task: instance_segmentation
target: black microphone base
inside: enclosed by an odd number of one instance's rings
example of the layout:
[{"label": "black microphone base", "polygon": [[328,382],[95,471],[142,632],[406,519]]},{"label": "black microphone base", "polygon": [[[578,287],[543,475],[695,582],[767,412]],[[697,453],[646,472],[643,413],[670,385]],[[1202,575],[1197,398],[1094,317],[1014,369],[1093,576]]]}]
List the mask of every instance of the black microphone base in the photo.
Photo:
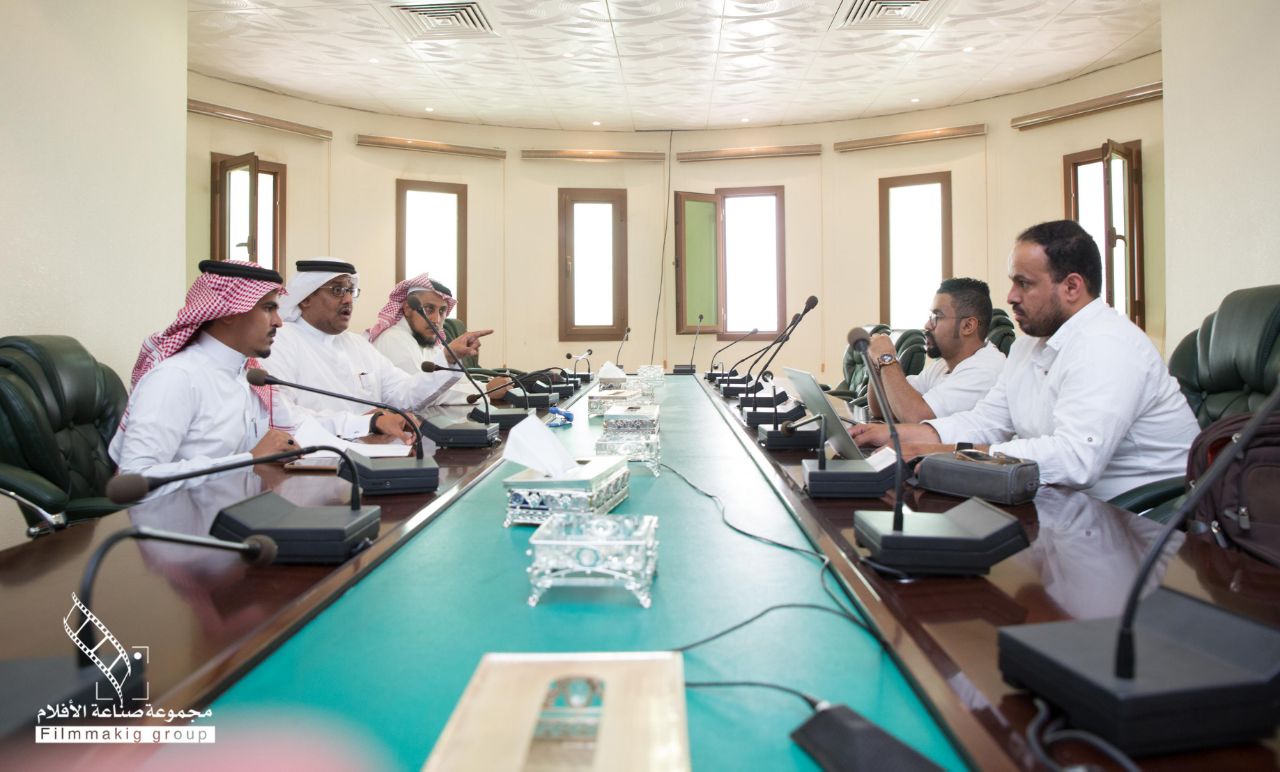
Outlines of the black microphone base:
[{"label": "black microphone base", "polygon": [[837,458],[826,461],[826,469],[821,469],[817,459],[803,459],[802,464],[804,481],[809,496],[813,498],[878,498],[895,485],[895,474],[892,464],[877,472],[866,460],[850,460]]},{"label": "black microphone base", "polygon": [[[554,393],[537,393],[523,392],[513,389],[503,396],[502,401],[520,409],[539,408],[545,409],[558,402],[560,397]],[[481,415],[484,409],[480,409]],[[483,418],[475,418],[479,421]]]},{"label": "black microphone base", "polygon": [[483,410],[480,409],[481,421],[462,420],[442,415],[433,416],[422,420],[420,427],[422,434],[436,443],[439,447],[446,448],[458,447],[467,448],[488,447],[496,441],[500,427],[497,423],[483,424]]},{"label": "black microphone base", "polygon": [[739,400],[738,408],[742,409],[750,408],[771,407],[777,405],[781,405],[789,400],[789,396],[785,390],[768,390],[762,393],[759,392],[752,396],[742,396]]},{"label": "black microphone base", "polygon": [[573,383],[576,389],[587,383],[591,382],[593,377],[591,373],[566,373],[564,376],[567,380]]},{"label": "black microphone base", "polygon": [[[490,444],[496,436],[498,430],[508,430],[532,414],[528,408],[495,408],[491,407],[488,414],[490,421],[488,427],[493,430],[491,439],[485,445]],[[481,407],[474,407],[468,415],[469,420],[482,427],[485,426],[485,410]]]},{"label": "black microphone base", "polygon": [[783,405],[775,407],[763,407],[759,409],[750,409],[743,411],[743,418],[748,426],[756,426],[764,424],[780,424],[785,421],[796,421],[804,418],[806,412],[804,406],[799,403],[794,402],[789,405]]},{"label": "black microphone base", "polygon": [[726,398],[738,398],[749,394],[753,394],[764,389],[764,385],[757,381],[754,381],[749,384],[732,384],[726,385],[722,383],[721,388],[722,396]]},{"label": "black microphone base", "polygon": [[1029,545],[1022,525],[1016,518],[981,499],[971,498],[944,513],[920,513],[903,507],[903,531],[893,531],[893,511],[855,511],[854,531],[856,543],[867,549],[874,563],[911,575],[935,575],[958,576],[985,575],[994,564],[1020,551]]},{"label": "black microphone base", "polygon": [[998,663],[1005,681],[1018,688],[1025,688],[1065,711],[1071,726],[1097,734],[1131,755],[1185,751],[1189,749],[1262,740],[1272,735],[1280,718],[1280,630],[1240,617],[1220,608],[1161,587],[1140,603],[1134,629],[1136,678],[1125,680],[1113,676],[1119,618],[1055,622],[1004,627],[998,632]]},{"label": "black microphone base", "polygon": [[210,531],[210,536],[231,541],[244,541],[247,537],[260,534],[272,538],[279,547],[274,563],[319,564],[336,564],[344,562],[371,544],[379,530],[381,510],[380,506],[366,506],[354,511],[348,506],[297,506],[273,492],[266,492],[221,510],[215,519]]},{"label": "black microphone base", "polygon": [[[360,486],[365,495],[430,492],[439,489],[439,468],[432,458],[418,459],[412,456],[389,458],[369,458],[349,449],[348,454],[358,469]],[[339,463],[339,477],[351,481],[351,474],[346,464]]]},{"label": "black microphone base", "polygon": [[675,364],[672,369],[672,375],[696,375],[696,367],[692,364]]},{"label": "black microphone base", "polygon": [[[84,665],[77,654],[58,657],[26,658],[0,661],[0,739],[19,734],[25,735],[27,743],[33,740],[32,732],[40,709],[70,702],[87,707],[101,705],[105,711],[113,705],[124,711],[132,711],[157,695],[148,695],[144,659],[130,659],[132,673],[125,679],[126,669],[123,660],[115,661],[111,670],[121,684],[125,699],[123,707],[119,705],[114,688],[103,673],[94,665]],[[95,720],[88,717],[59,719],[46,716],[38,726],[56,726],[60,724],[90,725]],[[115,652],[109,644],[98,650],[102,657],[114,656]],[[127,655],[135,653],[124,645]]]},{"label": "black microphone base", "polygon": [[805,427],[794,430],[789,434],[781,430],[778,425],[766,423],[757,426],[757,440],[760,445],[767,450],[812,450],[819,447],[820,433],[818,427]]},{"label": "black microphone base", "polygon": [[706,381],[716,384],[731,377],[728,372],[720,371],[705,371],[703,376]]},{"label": "black microphone base", "polygon": [[564,399],[572,395],[576,388],[575,384],[567,383],[548,383],[535,381],[531,381],[523,385],[523,390],[529,395],[549,394],[559,399]]}]

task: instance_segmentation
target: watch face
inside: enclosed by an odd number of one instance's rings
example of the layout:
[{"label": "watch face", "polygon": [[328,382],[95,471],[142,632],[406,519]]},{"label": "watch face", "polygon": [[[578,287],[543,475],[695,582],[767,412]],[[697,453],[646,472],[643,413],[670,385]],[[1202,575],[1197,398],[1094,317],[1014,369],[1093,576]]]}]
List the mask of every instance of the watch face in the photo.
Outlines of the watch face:
[{"label": "watch face", "polygon": [[880,356],[879,360],[882,365],[889,364],[895,361],[896,357],[892,354],[885,353]]}]

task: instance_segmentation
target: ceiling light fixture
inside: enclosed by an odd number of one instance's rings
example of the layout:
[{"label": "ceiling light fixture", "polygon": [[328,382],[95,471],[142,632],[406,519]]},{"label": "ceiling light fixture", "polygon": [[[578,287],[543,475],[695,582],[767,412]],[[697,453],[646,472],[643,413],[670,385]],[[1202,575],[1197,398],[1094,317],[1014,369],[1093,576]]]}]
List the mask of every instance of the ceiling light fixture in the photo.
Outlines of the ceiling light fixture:
[{"label": "ceiling light fixture", "polygon": [[595,126],[600,126],[601,124],[601,122],[597,120],[598,121],[592,121],[592,125]]},{"label": "ceiling light fixture", "polygon": [[566,52],[561,55],[565,58],[572,58],[574,57],[574,53],[572,52]]},{"label": "ceiling light fixture", "polygon": [[972,53],[975,49],[976,48],[972,46],[968,46],[963,49],[964,54],[965,53]]},{"label": "ceiling light fixture", "polygon": [[740,119],[741,123],[746,123],[750,122],[750,118],[745,117]]},{"label": "ceiling light fixture", "polygon": [[427,112],[432,112],[436,111],[434,107],[427,107],[423,109]]},{"label": "ceiling light fixture", "polygon": [[371,58],[367,61],[372,64],[379,64],[380,60],[377,58]]},{"label": "ceiling light fixture", "polygon": [[917,103],[921,100],[918,98],[912,98],[909,100],[913,103]]}]

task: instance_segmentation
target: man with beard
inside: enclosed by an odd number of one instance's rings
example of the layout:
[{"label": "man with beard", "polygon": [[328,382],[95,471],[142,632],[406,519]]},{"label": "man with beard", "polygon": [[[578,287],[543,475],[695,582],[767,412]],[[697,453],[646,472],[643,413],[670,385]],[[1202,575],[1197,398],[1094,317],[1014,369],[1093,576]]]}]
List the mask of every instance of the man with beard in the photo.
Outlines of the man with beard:
[{"label": "man with beard", "polygon": [[[243,261],[202,261],[199,276],[188,291],[185,305],[169,328],[145,339],[132,373],[132,390],[127,409],[107,451],[122,473],[168,476],[268,455],[293,448],[293,414],[287,401],[272,387],[251,387],[244,377],[247,368],[259,366],[255,358],[269,356],[280,320],[277,307],[282,280],[277,272]],[[152,495],[201,482],[202,477],[158,488]]]},{"label": "man with beard", "polygon": [[[444,332],[444,321],[457,304],[449,288],[424,274],[402,281],[393,288],[387,302],[378,314],[378,322],[365,333],[369,341],[396,366],[410,374],[422,372],[422,364],[428,361],[440,367],[452,368],[457,366],[437,339],[435,329]],[[486,329],[464,334],[446,343],[459,360],[480,347],[479,338],[489,335],[494,330]],[[489,381],[487,385],[493,399],[500,399],[511,382],[509,378],[499,377]],[[409,296],[416,297],[431,324],[409,305]]]},{"label": "man with beard", "polygon": [[[461,375],[455,372],[405,374],[361,336],[348,330],[355,300],[359,293],[359,277],[353,264],[327,259],[299,261],[287,287],[289,296],[280,306],[284,322],[276,342],[271,374],[283,380],[385,403],[410,411],[434,404]],[[360,414],[358,403],[295,389],[286,389],[295,403],[307,413],[336,423],[338,437],[350,438],[373,434],[389,434],[407,443],[413,440],[413,430],[394,412],[378,410]]]},{"label": "man with beard", "polygon": [[[871,364],[879,370],[886,395],[898,422],[916,423],[968,410],[987,394],[997,380],[1006,360],[1000,351],[986,342],[992,311],[989,288],[985,282],[969,278],[944,279],[938,290],[924,331],[927,354],[935,360],[917,375],[905,375],[897,358],[893,342],[887,334],[876,334],[870,341]],[[869,396],[869,408],[873,416],[882,415],[873,391]]]},{"label": "man with beard", "polygon": [[[1026,335],[1016,339],[997,385],[972,410],[919,424],[903,424],[899,429],[906,457],[970,446],[1038,462],[1041,484],[1061,484],[1107,500],[1136,486],[1184,473],[1188,448],[1200,429],[1176,382],[1145,333],[1101,300],[1102,264],[1098,247],[1086,231],[1075,221],[1053,221],[1034,226],[1019,235],[1009,259],[1010,290],[1008,298],[1015,319]],[[885,444],[888,435],[883,428],[856,427],[850,432],[859,444]]]}]

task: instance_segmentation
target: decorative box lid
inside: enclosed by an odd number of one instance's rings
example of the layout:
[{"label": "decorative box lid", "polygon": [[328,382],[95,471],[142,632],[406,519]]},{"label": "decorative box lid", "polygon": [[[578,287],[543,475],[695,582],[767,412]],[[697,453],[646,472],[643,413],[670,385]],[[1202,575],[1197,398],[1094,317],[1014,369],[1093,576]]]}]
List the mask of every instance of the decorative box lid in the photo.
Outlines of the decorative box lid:
[{"label": "decorative box lid", "polygon": [[577,545],[612,545],[631,544],[642,545],[654,542],[658,519],[656,515],[615,515],[591,513],[564,513],[553,515],[530,536],[530,543],[536,546],[568,544]]},{"label": "decorative box lid", "polygon": [[604,486],[618,470],[627,468],[627,458],[620,456],[601,455],[589,458],[577,458],[578,465],[566,475],[557,477],[547,477],[537,470],[526,468],[506,478],[503,483],[507,488],[526,489],[569,489],[594,490]]},{"label": "decorative box lid", "polygon": [[616,422],[623,422],[629,425],[634,424],[638,426],[642,424],[656,427],[659,419],[659,407],[655,405],[621,405],[608,408],[603,419],[606,428]]}]

